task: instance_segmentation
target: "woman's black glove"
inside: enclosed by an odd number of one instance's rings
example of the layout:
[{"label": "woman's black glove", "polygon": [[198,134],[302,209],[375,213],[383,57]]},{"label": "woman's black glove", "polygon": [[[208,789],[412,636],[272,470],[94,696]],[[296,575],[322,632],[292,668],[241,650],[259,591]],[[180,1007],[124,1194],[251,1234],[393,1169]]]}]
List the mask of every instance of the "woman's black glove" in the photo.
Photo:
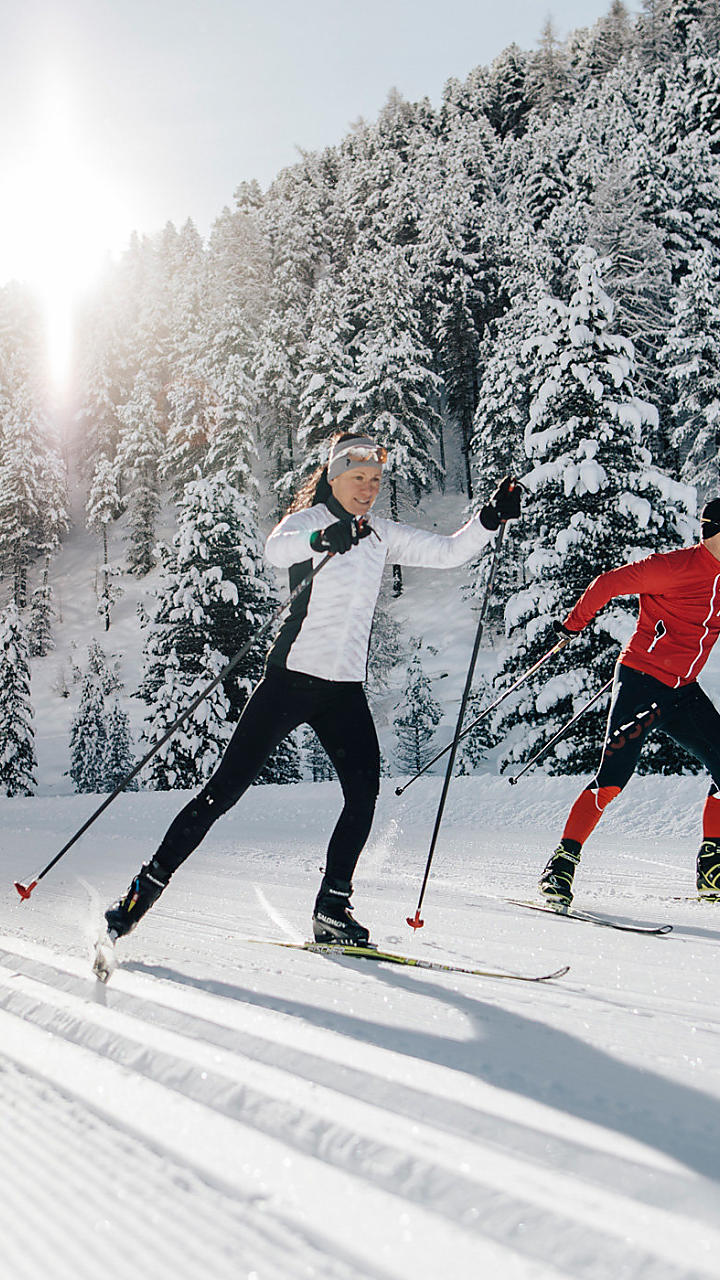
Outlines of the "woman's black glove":
[{"label": "woman's black glove", "polygon": [[514,477],[506,477],[497,488],[490,501],[481,509],[480,520],[484,527],[491,531],[496,531],[500,524],[519,517],[521,513],[521,486]]},{"label": "woman's black glove", "polygon": [[368,536],[372,531],[370,526],[354,518],[350,521],[338,521],[324,529],[312,532],[309,539],[312,550],[316,552],[330,552],[334,554],[345,554],[362,539]]}]

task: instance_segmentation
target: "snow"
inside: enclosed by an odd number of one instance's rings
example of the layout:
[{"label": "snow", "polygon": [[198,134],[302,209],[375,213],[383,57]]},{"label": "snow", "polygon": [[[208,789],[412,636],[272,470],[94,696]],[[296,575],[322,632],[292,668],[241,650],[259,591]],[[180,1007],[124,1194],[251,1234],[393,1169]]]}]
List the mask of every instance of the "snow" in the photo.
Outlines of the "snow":
[{"label": "snow", "polygon": [[0,1089],[4,1104],[0,1213],[5,1274],[25,1280],[86,1279],[115,1266],[148,1279],[195,1277],[431,1279],[476,1277],[676,1280],[716,1276],[719,1221],[720,1051],[716,1002],[720,921],[713,906],[671,899],[691,892],[703,779],[637,778],[607,813],[578,873],[578,904],[634,921],[674,923],[669,938],[647,938],[536,915],[504,900],[529,896],[579,781],[535,776],[512,788],[500,777],[454,780],[418,933],[409,932],[441,780],[421,779],[400,800],[386,781],[373,833],[356,877],[355,908],[380,945],[436,960],[538,974],[570,962],[568,977],[541,986],[332,959],[269,946],[263,939],[298,941],[307,935],[321,852],[341,798],[335,783],[255,788],[210,834],[135,933],[118,947],[122,964],[105,989],[89,976],[88,949],[100,912],[152,850],[184,797],[170,793],[124,794],[22,904],[10,884],[31,877],[91,811],[97,796],[4,799],[0,925]]}]

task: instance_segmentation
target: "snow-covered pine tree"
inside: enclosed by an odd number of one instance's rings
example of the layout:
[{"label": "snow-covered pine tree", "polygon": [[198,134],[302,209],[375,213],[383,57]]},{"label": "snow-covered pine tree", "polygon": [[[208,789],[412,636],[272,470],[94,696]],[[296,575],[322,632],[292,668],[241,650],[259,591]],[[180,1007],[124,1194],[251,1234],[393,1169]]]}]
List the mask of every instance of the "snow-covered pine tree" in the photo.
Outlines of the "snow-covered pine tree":
[{"label": "snow-covered pine tree", "polygon": [[331,763],[314,730],[307,726],[303,734],[303,748],[306,765],[309,771],[311,780],[316,783],[330,780],[335,776]]},{"label": "snow-covered pine tree", "polygon": [[[222,472],[207,478],[199,477],[186,486],[178,513],[178,528],[171,548],[162,548],[162,568],[155,610],[147,628],[140,695],[147,704],[144,737],[148,747],[159,740],[183,710],[265,620],[273,603],[272,591],[263,566],[254,510],[249,499],[236,492]],[[262,651],[251,650],[235,670],[197,709],[192,719],[165,745],[147,768],[153,785],[160,789],[188,787],[206,779],[213,770],[261,668]]]},{"label": "snow-covered pine tree", "polygon": [[68,524],[63,492],[62,465],[43,429],[40,410],[33,397],[31,384],[21,382],[10,389],[0,427],[2,454],[0,461],[0,569],[13,578],[13,597],[19,609],[25,608],[28,597],[28,569],[38,557],[55,549]]},{"label": "snow-covered pine tree", "polygon": [[673,442],[679,453],[682,477],[690,484],[696,484],[706,496],[716,496],[720,488],[720,259],[705,249],[692,257],[689,274],[681,281],[673,302],[672,322],[666,345],[661,354],[663,364],[673,389]]},{"label": "snow-covered pine tree", "polygon": [[496,261],[500,216],[492,191],[492,168],[498,144],[486,120],[478,121],[472,117],[453,115],[445,123],[443,139],[429,138],[418,156],[414,184],[419,212],[417,222],[418,241],[412,253],[423,296],[422,310],[432,321],[424,324],[427,340],[437,353],[437,365],[442,377],[441,416],[438,426],[441,465],[445,471],[445,420],[458,431],[467,497],[473,497],[469,444],[477,401],[478,343],[488,323],[501,309]]},{"label": "snow-covered pine tree", "polygon": [[[510,641],[496,684],[504,688],[555,643],[552,620],[561,619],[595,575],[642,555],[679,546],[690,531],[695,492],[658,471],[642,441],[644,427],[654,421],[655,409],[635,395],[633,345],[613,330],[613,305],[602,285],[603,260],[587,245],[576,253],[577,284],[567,305],[555,298],[546,298],[539,317],[539,331],[528,339],[524,354],[531,366],[533,393],[524,446],[533,470],[524,478],[534,495],[523,516],[519,554],[525,577],[524,587],[507,603],[506,624]],[[501,759],[505,765],[524,760],[555,732],[610,675],[619,644],[631,631],[634,609],[624,601],[617,601],[533,678],[498,709],[498,735],[506,738]],[[586,772],[596,764],[602,739],[604,711],[591,711],[580,722],[571,741],[561,741],[545,765],[552,772]],[[659,738],[655,749],[659,764],[664,754]]]},{"label": "snow-covered pine tree", "polygon": [[121,434],[115,462],[118,474],[122,477],[125,502],[130,511],[128,542],[128,564],[130,572],[142,577],[155,565],[155,525],[160,505],[158,475],[158,468],[163,446],[163,439],[160,429],[160,416],[157,405],[157,390],[147,373],[143,369],[137,374],[129,400],[120,408]]},{"label": "snow-covered pine tree", "polygon": [[35,750],[27,642],[23,626],[16,605],[10,604],[0,615],[0,789],[8,797],[19,795],[29,796],[35,792],[37,762]]},{"label": "snow-covered pine tree", "polygon": [[[358,295],[362,275],[367,320],[353,343],[356,356],[356,392],[357,414],[353,429],[372,435],[386,446],[388,453],[386,468],[391,517],[399,519],[401,494],[409,494],[415,501],[438,480],[442,472],[435,454],[440,420],[438,409],[440,380],[434,370],[432,353],[423,339],[418,290],[402,249],[391,248],[371,261],[356,264]],[[401,566],[393,565],[394,594],[402,592]]]},{"label": "snow-covered pine tree", "polygon": [[98,612],[103,619],[106,632],[110,627],[112,608],[121,595],[121,589],[112,579],[119,571],[111,566],[109,559],[109,525],[120,513],[121,503],[117,486],[117,470],[107,457],[100,457],[96,466],[86,505],[86,519],[87,527],[101,536],[103,556],[100,572],[98,592]]},{"label": "snow-covered pine tree", "polygon": [[395,754],[398,765],[405,773],[416,773],[433,755],[433,741],[436,729],[442,717],[442,708],[433,696],[429,680],[423,669],[419,652],[415,651],[409,663],[402,701],[398,712],[393,721],[397,742]]},{"label": "snow-covered pine tree", "polygon": [[[110,792],[114,790],[132,770],[136,763],[129,717],[121,705],[119,698],[116,693],[106,710],[106,731],[107,741],[104,766],[103,790]],[[126,785],[125,790],[138,790],[138,780],[136,776]]]},{"label": "snow-covered pine tree", "polygon": [[570,95],[571,82],[566,52],[558,40],[552,18],[548,16],[541,31],[539,46],[528,67],[527,84],[527,91],[533,106],[543,114],[555,103],[566,100]]},{"label": "snow-covered pine tree", "polygon": [[71,724],[70,743],[70,763],[69,774],[78,793],[106,791],[107,726],[106,722],[104,693],[97,673],[91,666],[86,672],[82,682],[79,706]]},{"label": "snow-covered pine tree", "polygon": [[[306,351],[301,362],[299,407],[301,416],[298,431],[298,444],[301,456],[300,464],[287,478],[296,488],[326,460],[329,440],[339,431],[351,431],[355,398],[355,369],[350,344],[355,332],[349,313],[348,301],[343,286],[332,278],[319,283],[310,305],[309,315],[310,331]],[[287,500],[291,496],[282,485],[279,491]]]},{"label": "snow-covered pine tree", "polygon": [[495,746],[497,739],[493,729],[492,716],[485,716],[474,725],[472,724],[495,699],[492,684],[482,673],[478,673],[475,678],[472,691],[468,702],[464,719],[464,728],[472,726],[460,743],[458,772],[462,774],[472,774],[485,762],[491,749]]},{"label": "snow-covered pine tree", "polygon": [[32,593],[30,604],[30,615],[27,628],[28,652],[31,657],[44,657],[56,647],[52,633],[52,623],[56,613],[52,603],[53,591],[49,581],[49,566],[47,562],[44,567],[40,584]]}]

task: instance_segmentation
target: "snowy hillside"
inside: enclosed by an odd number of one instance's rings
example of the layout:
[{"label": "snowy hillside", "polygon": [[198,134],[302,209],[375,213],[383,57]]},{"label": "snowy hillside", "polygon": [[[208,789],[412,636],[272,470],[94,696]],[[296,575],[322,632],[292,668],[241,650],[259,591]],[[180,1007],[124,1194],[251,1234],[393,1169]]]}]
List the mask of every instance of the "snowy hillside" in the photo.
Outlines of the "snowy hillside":
[{"label": "snowy hillside", "polygon": [[421,780],[400,801],[385,783],[374,833],[357,875],[356,908],[379,944],[432,959],[538,975],[570,962],[566,978],[543,985],[425,972],[279,949],[260,940],[305,938],[322,850],[340,796],[334,784],[255,788],[178,874],[162,900],[121,948],[122,966],[104,989],[88,976],[89,940],[104,906],[153,848],[181,797],[147,792],[122,797],[24,904],[11,885],[38,870],[96,803],[90,796],[3,800],[0,913],[0,1088],[4,1105],[0,1199],[1,1274],[13,1280],[88,1280],[117,1270],[149,1280],[296,1280],[392,1280],[497,1277],[501,1280],[691,1280],[716,1276],[720,1228],[720,1056],[717,1013],[720,925],[713,907],[672,899],[691,892],[702,780],[637,779],[590,842],[578,878],[578,904],[637,922],[673,922],[673,934],[650,938],[532,914],[503,899],[529,896],[577,783],[534,778],[513,789],[502,779],[459,779],[453,788],[419,934],[409,931],[440,780]]}]

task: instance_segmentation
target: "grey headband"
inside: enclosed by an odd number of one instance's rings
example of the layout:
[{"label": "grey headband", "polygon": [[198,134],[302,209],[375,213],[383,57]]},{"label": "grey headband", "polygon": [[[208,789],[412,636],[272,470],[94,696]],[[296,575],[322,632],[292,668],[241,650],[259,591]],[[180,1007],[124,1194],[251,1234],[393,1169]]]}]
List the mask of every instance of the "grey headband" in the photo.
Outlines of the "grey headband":
[{"label": "grey headband", "polygon": [[328,465],[328,481],[332,480],[344,472],[359,467],[366,467],[375,468],[378,472],[382,472],[383,465],[381,461],[370,456],[366,459],[360,459],[356,456],[358,451],[365,450],[371,455],[380,449],[376,441],[369,437],[359,437],[334,444],[331,449]]}]

